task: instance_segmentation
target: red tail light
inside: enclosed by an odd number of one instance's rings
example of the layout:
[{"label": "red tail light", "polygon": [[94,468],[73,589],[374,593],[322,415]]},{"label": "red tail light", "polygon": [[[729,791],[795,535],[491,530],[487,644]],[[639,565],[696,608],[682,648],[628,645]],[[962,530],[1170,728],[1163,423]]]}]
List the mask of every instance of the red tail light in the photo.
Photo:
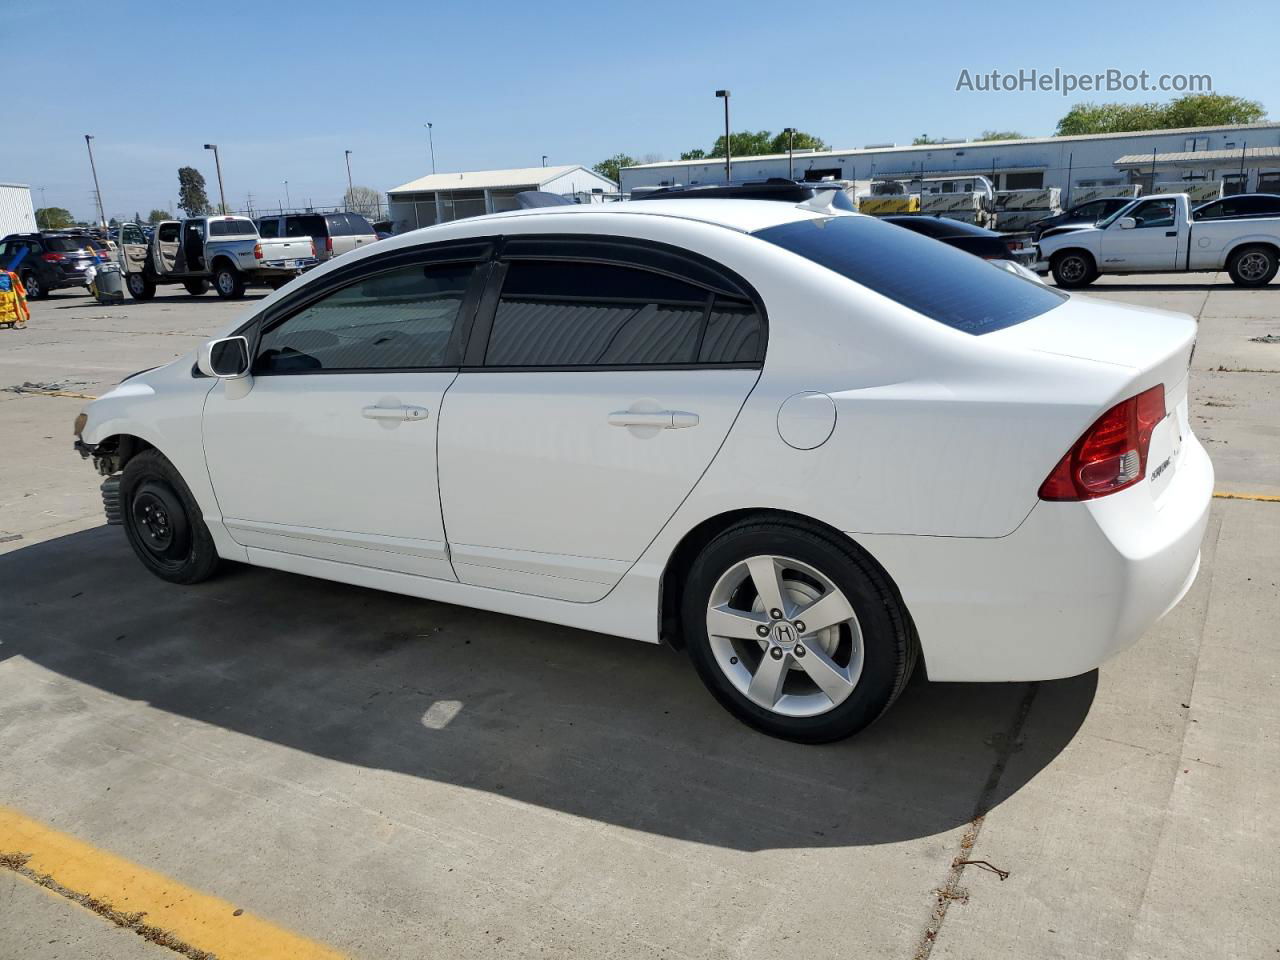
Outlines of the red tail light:
[{"label": "red tail light", "polygon": [[314,239],[311,242],[311,257],[314,258],[317,256],[316,245],[315,247]]},{"label": "red tail light", "polygon": [[64,255],[60,253],[49,252],[42,254],[41,259],[48,262],[59,262],[65,259]]},{"label": "red tail light", "polygon": [[1012,253],[1017,251],[1020,246],[1020,242],[1016,240],[1007,238],[1005,241],[1006,248]]},{"label": "red tail light", "polygon": [[255,243],[253,252],[255,259],[259,260],[263,259],[263,254],[262,245],[259,243]]},{"label": "red tail light", "polygon": [[1150,443],[1154,429],[1166,415],[1164,385],[1160,384],[1117,404],[1101,416],[1062,458],[1040,487],[1040,499],[1054,501],[1078,501],[1092,499],[1122,490],[1138,482],[1145,476]]},{"label": "red tail light", "polygon": [[333,253],[333,242],[332,237],[326,237],[324,244],[326,253],[331,254]]}]

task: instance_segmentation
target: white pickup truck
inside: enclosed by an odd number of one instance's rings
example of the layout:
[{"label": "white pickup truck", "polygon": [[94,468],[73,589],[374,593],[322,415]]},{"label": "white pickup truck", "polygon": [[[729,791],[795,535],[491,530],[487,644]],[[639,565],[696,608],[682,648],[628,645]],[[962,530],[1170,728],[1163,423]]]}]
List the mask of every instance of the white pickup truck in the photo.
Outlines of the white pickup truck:
[{"label": "white pickup truck", "polygon": [[1046,262],[1059,287],[1074,288],[1086,286],[1102,274],[1227,271],[1235,284],[1247,287],[1265,286],[1275,277],[1280,263],[1280,216],[1234,218],[1194,219],[1187,194],[1166,194],[1137,199],[1091,227],[1047,234],[1038,243],[1041,261]]},{"label": "white pickup truck", "polygon": [[254,282],[277,288],[319,261],[311,237],[261,238],[252,219],[236,216],[207,216],[178,221],[158,222],[149,244],[136,224],[121,225],[122,248],[119,258],[131,297],[144,301],[153,297],[159,284],[182,284],[191,295],[201,295],[208,289],[210,281],[221,298],[242,297],[247,285]]}]

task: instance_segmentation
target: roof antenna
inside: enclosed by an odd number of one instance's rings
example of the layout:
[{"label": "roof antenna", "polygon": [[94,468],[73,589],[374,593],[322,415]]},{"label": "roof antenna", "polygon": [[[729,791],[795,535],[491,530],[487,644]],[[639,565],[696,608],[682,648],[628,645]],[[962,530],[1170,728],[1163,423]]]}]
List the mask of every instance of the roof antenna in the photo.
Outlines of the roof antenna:
[{"label": "roof antenna", "polygon": [[837,205],[837,200],[843,191],[839,189],[821,189],[816,191],[814,196],[796,205],[798,209],[830,214],[848,212],[848,208]]}]

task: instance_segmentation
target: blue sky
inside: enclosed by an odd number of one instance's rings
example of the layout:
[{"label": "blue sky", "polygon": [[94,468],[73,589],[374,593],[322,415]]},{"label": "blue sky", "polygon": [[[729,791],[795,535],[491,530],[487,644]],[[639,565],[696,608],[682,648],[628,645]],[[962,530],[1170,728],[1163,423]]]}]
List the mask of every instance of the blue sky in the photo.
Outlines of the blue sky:
[{"label": "blue sky", "polygon": [[731,88],[734,129],[804,128],[837,147],[910,140],[919,133],[960,138],[992,127],[1046,136],[1074,100],[1167,100],[1162,94],[956,93],[959,72],[1040,70],[1209,73],[1216,91],[1259,99],[1280,118],[1280,66],[1271,29],[1248,29],[1204,4],[1165,2],[1145,12],[1112,3],[973,5],[933,2],[863,5],[818,12],[778,2],[588,4],[294,0],[149,3],[119,0],[80,9],[41,0],[0,0],[6,78],[29,77],[0,142],[0,180],[31,183],[36,205],[65,206],[79,217],[91,217],[91,181],[83,135],[91,132],[108,216],[175,207],[178,165],[195,165],[204,173],[216,201],[214,166],[206,141],[220,144],[228,202],[239,209],[251,192],[258,207],[282,202],[287,178],[292,202],[338,203],[345,188],[344,149],[351,149],[354,180],[382,191],[430,171],[425,122],[433,122],[439,171],[557,163],[591,163],[617,152],[676,158],[681,150],[710,146],[723,124],[716,88]]}]

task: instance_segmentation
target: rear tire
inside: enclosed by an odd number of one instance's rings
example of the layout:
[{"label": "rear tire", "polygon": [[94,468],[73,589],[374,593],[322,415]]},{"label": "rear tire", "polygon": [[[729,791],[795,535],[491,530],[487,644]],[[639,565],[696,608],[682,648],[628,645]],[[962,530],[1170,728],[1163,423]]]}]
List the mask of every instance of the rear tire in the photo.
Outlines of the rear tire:
[{"label": "rear tire", "polygon": [[136,300],[143,301],[152,299],[156,292],[156,285],[154,281],[142,273],[129,273],[126,284],[131,297]]},{"label": "rear tire", "polygon": [[1098,278],[1098,271],[1093,257],[1085,251],[1069,250],[1055,255],[1051,262],[1051,269],[1057,286],[1068,289],[1080,288],[1088,285]]},{"label": "rear tire", "polygon": [[32,300],[46,299],[49,295],[49,292],[40,281],[38,275],[30,271],[20,273],[20,280],[26,292],[27,299]]},{"label": "rear tire", "polygon": [[[683,599],[681,617],[686,646],[702,680],[718,701],[742,721],[772,736],[804,743],[821,743],[845,738],[867,727],[888,709],[905,687],[917,660],[917,645],[909,619],[894,588],[870,558],[850,542],[815,526],[748,518],[720,534],[702,550],[690,570]],[[771,609],[781,596],[783,609]],[[770,595],[770,577],[777,577]]]},{"label": "rear tire", "polygon": [[202,280],[194,280],[184,281],[183,285],[187,293],[193,296],[200,296],[207,292],[210,286],[209,281],[201,279]]},{"label": "rear tire", "polygon": [[246,284],[244,275],[233,266],[224,265],[217,268],[214,275],[214,285],[218,295],[224,299],[238,299],[244,295]]},{"label": "rear tire", "polygon": [[1233,283],[1239,286],[1248,288],[1265,286],[1273,280],[1280,268],[1280,260],[1275,249],[1265,246],[1248,246],[1234,253],[1228,265],[1228,272]]},{"label": "rear tire", "polygon": [[168,460],[156,450],[146,450],[130,459],[124,469],[120,485],[121,504],[126,535],[134,551],[145,567],[158,577],[171,583],[193,584],[209,578],[217,571],[219,558],[199,507],[178,472]]}]

